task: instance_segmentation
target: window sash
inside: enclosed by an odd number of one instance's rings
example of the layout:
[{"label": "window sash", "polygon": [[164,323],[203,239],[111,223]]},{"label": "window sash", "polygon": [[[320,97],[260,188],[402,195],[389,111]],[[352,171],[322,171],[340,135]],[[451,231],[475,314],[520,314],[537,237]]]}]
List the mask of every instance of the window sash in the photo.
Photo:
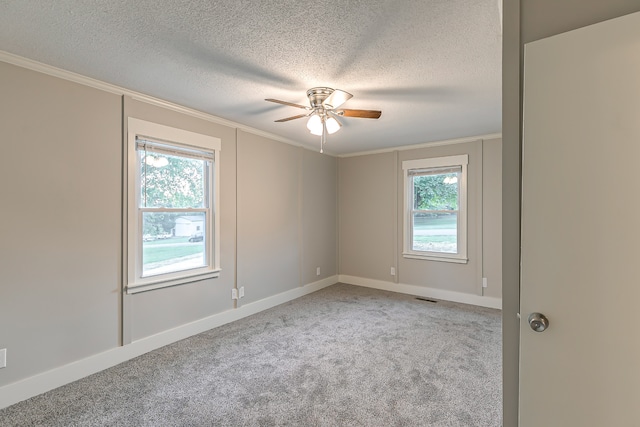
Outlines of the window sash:
[{"label": "window sash", "polygon": [[[468,155],[454,156],[424,159],[408,160],[402,162],[402,167],[404,174],[404,212],[404,232],[403,257],[409,258],[460,263],[468,263],[467,254],[467,199],[466,201]],[[456,252],[434,251],[428,251],[414,248],[415,228],[414,219],[416,214],[456,214]],[[416,190],[414,178],[422,176],[429,176],[455,173],[458,177],[457,186],[457,209],[417,209],[415,205]]]},{"label": "window sash", "polygon": [[[125,246],[123,252],[126,268],[122,270],[128,294],[188,283],[208,278],[218,277],[220,270],[220,219],[218,214],[220,193],[219,184],[220,171],[216,164],[221,150],[221,140],[218,138],[129,117],[127,135],[127,166],[126,171],[127,195],[126,213],[127,221],[123,230]],[[202,225],[207,238],[202,243],[205,247],[206,266],[198,268],[189,268],[174,272],[143,277],[142,269],[144,229],[142,217],[146,213],[166,213],[183,213],[187,216],[199,212],[205,212],[205,221]],[[139,155],[143,152],[176,156],[206,161],[204,187],[206,206],[190,207],[143,207],[139,205],[141,189],[141,175],[142,169]],[[153,134],[158,137],[148,137]]]},{"label": "window sash", "polygon": [[[184,155],[179,152],[169,152],[167,149],[162,151],[155,151],[155,153],[191,159],[200,160],[204,162],[203,175],[202,208],[209,208],[211,205],[213,186],[213,173],[215,165],[213,161],[207,158],[202,158],[188,155]],[[154,207],[147,206],[146,194],[147,194],[146,188],[143,190],[144,185],[141,183],[136,187],[136,199],[139,208],[167,208],[162,206]],[[148,164],[142,162],[141,153],[147,154],[148,150],[142,151],[137,149],[137,161],[136,170],[137,178],[142,182],[144,176],[146,178]],[[193,207],[184,207],[179,209],[188,209]],[[142,163],[144,169],[139,169]],[[144,183],[146,185],[147,180],[144,177]]]},{"label": "window sash", "polygon": [[[461,215],[459,210],[410,210],[408,222],[409,220],[410,229],[408,239],[409,237],[409,249],[414,252],[436,255],[445,254],[452,255],[450,254],[460,255],[460,232],[461,226],[460,228]],[[455,230],[456,240],[456,252],[438,251],[434,251],[415,249],[415,214],[456,214],[456,226]]]},{"label": "window sash", "polygon": [[[418,253],[452,256],[459,255],[460,247],[460,214],[456,211],[437,211],[437,212],[450,215],[454,214],[456,216],[455,229],[446,229],[438,228],[435,234],[421,233],[416,229],[416,222],[420,219],[416,217],[415,212],[412,212],[410,220],[411,229],[410,238],[410,249]],[[432,218],[419,218],[426,222],[433,220],[437,221],[440,219],[436,216]],[[424,246],[435,246],[439,250],[433,250],[425,249]],[[453,234],[456,239],[452,242],[447,238]],[[454,233],[447,233],[446,230],[450,230]],[[433,211],[427,213],[433,213]]]},{"label": "window sash", "polygon": [[141,151],[157,153],[161,154],[179,156],[197,159],[214,161],[215,155],[213,151],[205,150],[187,146],[183,144],[172,142],[160,142],[156,139],[136,135],[136,150]]},{"label": "window sash", "polygon": [[204,230],[200,230],[204,238],[203,243],[204,247],[203,254],[203,264],[196,266],[154,274],[145,273],[144,254],[144,232],[138,233],[138,260],[137,275],[142,279],[152,279],[172,274],[178,274],[191,271],[195,271],[205,268],[211,268],[212,263],[211,250],[212,246],[209,241],[215,239],[214,231],[210,228],[212,224],[211,217],[211,213],[209,209],[154,209],[142,208],[138,210],[138,229],[143,231],[144,223],[144,213],[184,213],[184,216],[190,216],[196,213],[203,213],[203,224]]},{"label": "window sash", "polygon": [[426,210],[414,209],[410,211],[413,213],[411,214],[419,213],[423,213],[427,214],[432,213],[438,214],[441,213],[458,213],[461,211],[457,210]]},{"label": "window sash", "polygon": [[[137,210],[137,228],[139,231],[137,234],[137,255],[136,276],[141,280],[160,280],[164,277],[170,278],[174,276],[200,271],[204,269],[211,269],[214,261],[212,256],[213,248],[213,242],[216,238],[212,219],[213,215],[210,205],[199,208],[180,208],[148,207],[140,206],[142,191],[141,186],[137,186],[138,192],[137,197],[139,204]],[[193,268],[186,268],[158,274],[144,274],[144,244],[143,221],[144,213],[165,213],[183,213],[187,216],[194,213],[204,213],[204,246],[203,265]],[[210,189],[213,187],[207,182],[212,179],[211,174],[207,174],[206,189]],[[136,171],[138,179],[142,176],[143,171],[139,170],[140,161],[138,164]],[[204,200],[209,200],[212,196],[205,191]]]},{"label": "window sash", "polygon": [[451,167],[439,167],[420,169],[409,169],[406,174],[411,177],[422,176],[438,175],[442,174],[461,173],[462,171],[462,166],[455,166]]},{"label": "window sash", "polygon": [[[429,173],[432,172],[428,170],[424,170],[419,174],[406,174],[409,178],[411,185],[411,192],[412,196],[411,209],[416,210],[421,210],[416,207],[416,183],[415,178],[427,176],[434,176],[451,174],[455,173],[457,181],[455,182],[457,195],[456,198],[456,205],[459,211],[460,203],[460,182],[462,171],[456,171],[457,168],[446,168],[447,172],[441,172],[442,169],[439,169],[433,173]],[[435,211],[438,209],[425,209],[431,211]],[[407,171],[411,173],[411,170]]]}]

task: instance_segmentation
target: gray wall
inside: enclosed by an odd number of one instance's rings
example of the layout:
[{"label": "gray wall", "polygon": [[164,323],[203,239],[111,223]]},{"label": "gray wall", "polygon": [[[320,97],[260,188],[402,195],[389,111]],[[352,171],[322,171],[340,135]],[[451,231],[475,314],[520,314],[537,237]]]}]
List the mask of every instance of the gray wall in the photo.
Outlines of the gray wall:
[{"label": "gray wall", "polygon": [[301,248],[299,241],[301,219],[299,211],[299,175],[301,164],[301,149],[242,132],[238,133],[238,286],[244,286],[246,294],[243,303],[253,302],[277,293],[283,292],[299,286],[300,276]]},{"label": "gray wall", "polygon": [[[238,244],[237,285],[245,288],[245,298],[239,302],[246,304],[337,274],[336,251],[337,201],[336,196],[337,162],[335,158],[301,148],[272,141],[266,138],[238,130]],[[316,267],[321,267],[321,274],[316,276]]]},{"label": "gray wall", "polygon": [[488,189],[483,191],[483,228],[482,232],[483,270],[482,276],[488,278],[488,287],[484,289],[483,295],[496,298],[502,298],[502,198],[502,138],[483,141],[483,188]]},{"label": "gray wall", "polygon": [[[0,160],[0,348],[7,348],[8,366],[0,370],[0,387],[124,345],[234,308],[230,290],[237,284],[246,288],[243,305],[337,274],[337,159],[245,132],[190,115],[0,62],[0,128],[3,153]],[[123,136],[128,116],[221,138],[222,148],[219,164],[221,172],[221,274],[218,278],[130,295],[122,295]],[[316,266],[321,267],[322,275],[315,275]]]},{"label": "gray wall", "polygon": [[390,267],[396,265],[395,252],[396,172],[396,153],[388,153],[339,158],[339,236],[340,274],[382,280],[391,280]]},{"label": "gray wall", "polygon": [[0,370],[0,386],[26,377],[116,347],[119,342],[120,237],[121,233],[121,97],[0,62],[0,125],[2,150],[0,165],[0,348],[7,348],[7,367]]},{"label": "gray wall", "polygon": [[640,11],[640,2],[636,0],[542,0],[534,1],[512,0],[503,2],[504,29],[503,42],[503,266],[503,307],[504,417],[503,422],[505,427],[518,426],[518,350],[519,342],[517,314],[519,310],[519,248],[520,194],[519,189],[520,175],[522,92],[522,52],[524,43],[536,40],[630,13]]},{"label": "gray wall", "polygon": [[[476,295],[482,295],[481,281],[484,273],[490,285],[485,292],[486,296],[501,298],[501,235],[499,231],[501,216],[501,139],[471,142],[341,158],[339,162],[339,218],[340,274],[370,279],[425,287]],[[424,260],[406,259],[402,257],[403,213],[403,182],[402,161],[416,159],[456,155],[469,154],[468,179],[468,264],[459,264]],[[391,276],[389,269],[396,266],[396,277]]]},{"label": "gray wall", "polygon": [[[336,158],[328,156],[309,150],[302,150],[302,207],[301,218],[305,218],[302,222],[302,235],[304,236],[302,248],[302,283],[309,283],[332,276],[338,272],[338,175],[338,162]],[[316,267],[320,267],[320,276],[316,274]]]}]

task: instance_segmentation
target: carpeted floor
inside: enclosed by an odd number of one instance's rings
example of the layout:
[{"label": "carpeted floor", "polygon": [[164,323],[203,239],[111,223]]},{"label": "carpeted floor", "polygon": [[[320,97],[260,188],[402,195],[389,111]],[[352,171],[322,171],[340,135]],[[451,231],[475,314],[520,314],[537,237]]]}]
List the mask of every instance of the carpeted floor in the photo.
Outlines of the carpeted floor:
[{"label": "carpeted floor", "polygon": [[0,410],[0,426],[390,426],[471,426],[492,427],[501,425],[501,320],[500,311],[440,301],[436,303],[419,300],[415,297],[342,284],[338,284],[291,302],[167,346],[81,380]]}]

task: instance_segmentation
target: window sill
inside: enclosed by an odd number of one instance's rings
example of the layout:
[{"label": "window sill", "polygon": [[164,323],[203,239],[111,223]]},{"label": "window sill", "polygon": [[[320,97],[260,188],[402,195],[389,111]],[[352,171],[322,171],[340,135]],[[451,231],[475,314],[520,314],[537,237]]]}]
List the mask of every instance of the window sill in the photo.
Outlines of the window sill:
[{"label": "window sill", "polygon": [[126,289],[126,294],[134,294],[162,288],[192,283],[206,279],[219,277],[221,269],[214,269],[216,270],[211,270],[201,273],[180,277],[168,278],[148,279],[143,282],[128,285]]},{"label": "window sill", "polygon": [[467,258],[462,258],[450,256],[430,255],[425,255],[417,253],[403,253],[403,257],[407,259],[415,259],[433,261],[447,262],[452,263],[465,264],[469,263]]}]

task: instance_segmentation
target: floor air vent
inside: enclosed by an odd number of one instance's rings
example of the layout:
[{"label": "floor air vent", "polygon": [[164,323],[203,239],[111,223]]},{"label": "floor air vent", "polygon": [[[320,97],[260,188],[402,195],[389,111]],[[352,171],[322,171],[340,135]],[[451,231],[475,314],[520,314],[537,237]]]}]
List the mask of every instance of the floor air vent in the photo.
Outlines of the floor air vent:
[{"label": "floor air vent", "polygon": [[433,303],[437,303],[437,301],[435,300],[419,297],[416,297],[417,300],[419,300],[428,302]]}]

